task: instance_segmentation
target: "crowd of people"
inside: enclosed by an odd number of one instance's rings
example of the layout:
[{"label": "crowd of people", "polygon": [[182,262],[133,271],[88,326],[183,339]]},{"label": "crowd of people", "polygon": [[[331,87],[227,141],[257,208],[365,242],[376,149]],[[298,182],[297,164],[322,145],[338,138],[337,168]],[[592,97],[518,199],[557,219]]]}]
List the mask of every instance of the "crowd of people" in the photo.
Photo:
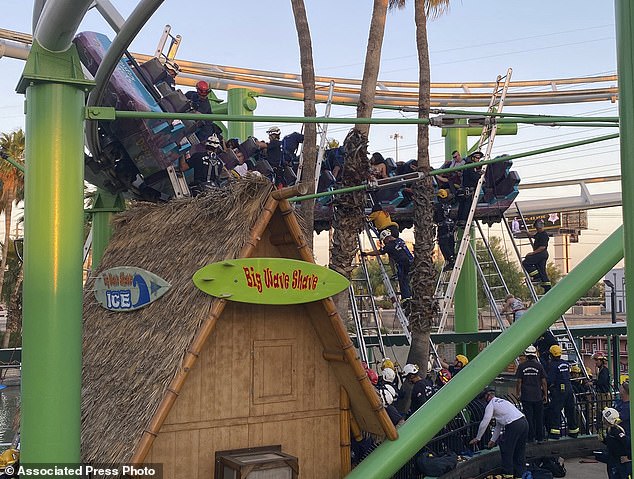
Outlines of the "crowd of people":
[{"label": "crowd of people", "polygon": [[[490,448],[499,445],[504,477],[521,477],[526,470],[525,448],[527,444],[559,439],[565,435],[575,438],[579,435],[582,421],[604,425],[601,438],[607,447],[604,457],[610,479],[628,478],[631,473],[631,460],[628,441],[631,436],[629,406],[629,379],[621,383],[617,400],[613,402],[605,353],[599,352],[592,355],[596,368],[595,379],[590,371],[584,375],[580,365],[562,359],[562,349],[548,330],[534,344],[527,347],[515,374],[517,404],[496,396],[495,388],[487,388],[472,400],[468,408],[471,421],[481,421],[474,437],[463,442],[475,447],[479,445]],[[400,370],[388,357],[379,366],[379,374],[365,365],[370,378],[375,387],[392,422],[398,427],[420,408],[449,381],[463,370],[469,362],[466,356],[458,353],[452,363],[432,356],[425,372],[416,364],[407,364]],[[405,397],[404,383],[409,383],[409,396]],[[495,426],[491,431],[488,425],[495,418]],[[433,369],[433,362],[439,366]]]}]

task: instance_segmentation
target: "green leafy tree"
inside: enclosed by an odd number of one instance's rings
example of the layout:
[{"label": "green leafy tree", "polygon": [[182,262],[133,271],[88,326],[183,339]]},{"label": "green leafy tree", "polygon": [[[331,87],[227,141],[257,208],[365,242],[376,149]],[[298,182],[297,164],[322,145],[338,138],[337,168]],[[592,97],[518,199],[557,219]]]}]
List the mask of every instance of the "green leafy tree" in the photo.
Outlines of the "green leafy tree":
[{"label": "green leafy tree", "polygon": [[[369,259],[366,259],[366,263],[371,287],[375,298],[381,297],[387,295],[381,274],[380,266],[377,260],[373,258]],[[358,267],[353,270],[352,275],[352,279],[364,279],[364,273],[362,267]]]}]

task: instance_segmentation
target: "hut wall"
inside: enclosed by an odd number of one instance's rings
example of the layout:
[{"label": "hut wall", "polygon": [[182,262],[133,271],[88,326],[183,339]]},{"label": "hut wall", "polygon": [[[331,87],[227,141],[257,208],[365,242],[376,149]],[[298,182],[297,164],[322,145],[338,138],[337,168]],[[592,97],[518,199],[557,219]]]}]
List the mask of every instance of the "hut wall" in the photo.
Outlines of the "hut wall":
[{"label": "hut wall", "polygon": [[[164,463],[164,478],[213,478],[214,455],[217,450],[223,450],[280,444],[283,451],[298,457],[301,478],[331,478],[340,476],[339,383],[329,365],[322,357],[322,347],[303,305],[277,306],[228,303],[167,418],[146,459],[146,463]],[[278,256],[275,251],[259,252],[255,256]]]}]

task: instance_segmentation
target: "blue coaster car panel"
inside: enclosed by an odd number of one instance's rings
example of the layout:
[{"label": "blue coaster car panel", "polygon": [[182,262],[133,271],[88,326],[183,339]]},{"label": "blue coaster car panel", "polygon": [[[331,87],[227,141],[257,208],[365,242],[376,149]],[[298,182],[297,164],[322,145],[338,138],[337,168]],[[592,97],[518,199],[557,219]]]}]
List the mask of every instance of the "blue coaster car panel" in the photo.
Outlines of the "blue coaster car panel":
[{"label": "blue coaster car panel", "polygon": [[[179,121],[172,122],[163,120],[119,119],[108,122],[99,122],[100,139],[105,156],[97,159],[102,169],[114,169],[116,177],[127,187],[132,187],[146,179],[153,177],[160,192],[169,197],[173,195],[170,183],[163,181],[163,173],[166,167],[173,163],[180,153],[187,151],[191,145],[187,139],[185,125]],[[117,65],[107,85],[102,105],[113,107],[117,110],[159,112],[164,111],[125,60],[121,59]],[[105,35],[93,32],[84,32],[77,35],[74,42],[77,47],[81,61],[91,74],[95,74],[111,43]],[[135,174],[140,172],[141,180]]]},{"label": "blue coaster car panel", "polygon": [[[500,221],[504,213],[510,206],[519,193],[518,189],[520,178],[518,172],[510,170],[512,164],[511,160],[493,164],[488,167],[475,214],[475,218],[489,225]],[[393,187],[378,191],[373,194],[374,201],[380,203],[383,207],[399,225],[401,229],[413,227],[413,204],[411,198],[411,184],[399,187]],[[315,207],[315,231],[319,232],[330,228],[332,215],[332,197],[324,197],[317,199]],[[457,205],[454,201],[452,208],[452,216],[457,217]],[[371,210],[368,206],[365,214],[370,214]],[[322,177],[319,182],[323,179],[325,171],[322,171]],[[331,182],[324,181],[324,185]]]}]

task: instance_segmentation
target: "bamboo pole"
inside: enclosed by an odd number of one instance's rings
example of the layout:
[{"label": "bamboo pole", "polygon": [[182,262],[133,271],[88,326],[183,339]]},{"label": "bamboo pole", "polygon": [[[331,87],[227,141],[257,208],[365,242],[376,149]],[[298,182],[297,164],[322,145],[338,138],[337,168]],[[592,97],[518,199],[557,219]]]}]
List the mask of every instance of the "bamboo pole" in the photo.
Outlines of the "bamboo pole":
[{"label": "bamboo pole", "polygon": [[341,478],[345,477],[351,470],[350,431],[350,401],[347,392],[343,386],[340,389],[340,430]]},{"label": "bamboo pole", "polygon": [[[346,360],[353,369],[356,378],[369,401],[373,410],[377,413],[377,417],[388,439],[393,440],[399,438],[395,427],[389,418],[377,393],[361,363],[353,344],[331,297],[322,300],[322,304],[327,313],[334,331],[337,336]],[[285,199],[279,202],[279,208],[288,227],[296,242],[301,257],[305,262],[315,263],[312,253],[306,242],[292,205]]]},{"label": "bamboo pole", "polygon": [[[142,436],[136,447],[130,463],[136,465],[142,464],[180,392],[190,371],[194,366],[207,340],[214,330],[218,319],[226,306],[226,299],[215,299],[209,316],[201,326],[183,360],[181,366],[172,380],[147,428],[143,432]],[[251,256],[278,205],[278,201],[271,195],[265,204],[262,213],[252,228],[250,237],[238,256],[240,258],[247,258]]]},{"label": "bamboo pole", "polygon": [[353,436],[356,441],[361,441],[363,438],[361,430],[356,420],[352,414],[351,414],[350,418],[351,422],[351,431]]}]

